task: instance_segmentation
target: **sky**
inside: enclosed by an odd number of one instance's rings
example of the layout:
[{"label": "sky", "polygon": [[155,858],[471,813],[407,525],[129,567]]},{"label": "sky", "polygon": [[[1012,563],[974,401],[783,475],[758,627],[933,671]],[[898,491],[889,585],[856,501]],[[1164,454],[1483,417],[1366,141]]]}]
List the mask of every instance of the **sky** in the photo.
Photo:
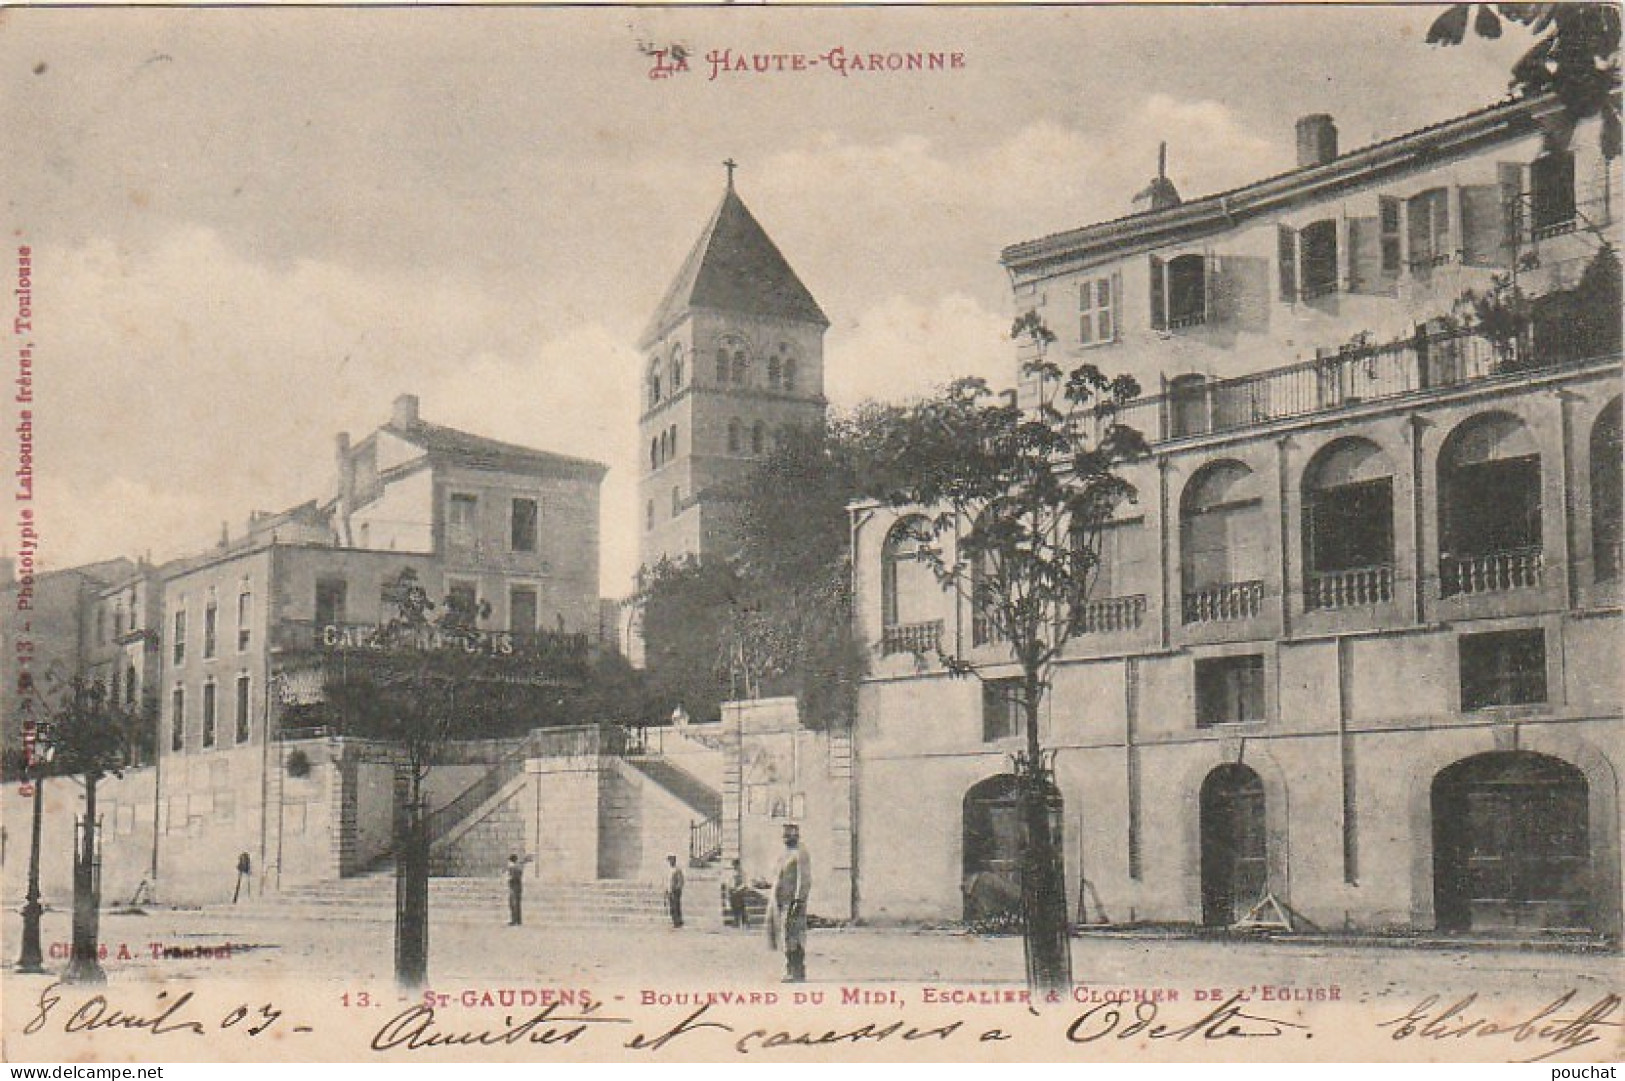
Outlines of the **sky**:
[{"label": "sky", "polygon": [[[48,570],[121,554],[165,559],[204,549],[249,516],[331,492],[334,433],[364,434],[386,421],[396,394],[417,393],[425,418],[505,440],[604,462],[602,591],[623,594],[636,565],[637,337],[724,191],[723,159],[738,161],[737,189],[828,314],[826,394],[835,407],[918,396],[964,373],[1007,384],[1014,376],[1008,283],[997,256],[1005,245],[1120,215],[1155,171],[1157,142],[1167,140],[1169,175],[1188,199],[1292,168],[1296,117],[1332,113],[1345,151],[1500,100],[1522,38],[1442,49],[1423,44],[1432,4],[1408,7],[940,7],[85,9],[0,11],[0,191],[8,236],[33,250],[36,492],[42,566]],[[962,52],[964,66],[936,71],[711,73],[708,52],[822,55],[836,49]],[[647,50],[677,43],[689,51],[689,72],[652,80]]]}]

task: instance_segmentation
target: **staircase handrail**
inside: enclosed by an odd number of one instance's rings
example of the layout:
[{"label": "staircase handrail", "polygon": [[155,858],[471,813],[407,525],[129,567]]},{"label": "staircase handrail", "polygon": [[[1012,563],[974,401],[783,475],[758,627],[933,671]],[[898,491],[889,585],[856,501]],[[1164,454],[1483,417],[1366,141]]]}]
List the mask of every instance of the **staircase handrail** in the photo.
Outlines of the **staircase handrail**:
[{"label": "staircase handrail", "polygon": [[518,747],[501,757],[493,766],[450,801],[429,814],[425,822],[430,846],[441,840],[457,824],[495,795],[522,771],[524,761],[533,754],[534,735],[527,735]]}]

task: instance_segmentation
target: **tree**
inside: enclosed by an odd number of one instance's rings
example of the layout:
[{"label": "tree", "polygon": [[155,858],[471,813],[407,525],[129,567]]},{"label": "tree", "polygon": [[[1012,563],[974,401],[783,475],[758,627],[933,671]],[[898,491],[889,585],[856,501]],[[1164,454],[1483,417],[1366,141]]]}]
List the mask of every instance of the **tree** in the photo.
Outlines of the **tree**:
[{"label": "tree", "polygon": [[903,432],[910,414],[904,407],[868,404],[813,428],[791,429],[747,474],[715,493],[735,507],[737,549],[726,558],[661,562],[649,571],[645,581],[643,633],[657,714],[680,704],[694,717],[715,717],[723,700],[767,694],[795,695],[804,725],[821,729],[848,723],[855,708],[857,683],[865,671],[867,652],[852,631],[848,504],[902,482],[900,450],[910,442]]},{"label": "tree", "polygon": [[1538,40],[1512,65],[1511,90],[1525,97],[1553,92],[1563,104],[1570,125],[1594,116],[1602,116],[1602,150],[1607,159],[1617,158],[1621,151],[1621,117],[1616,97],[1620,84],[1619,48],[1621,33],[1620,11],[1615,3],[1555,3],[1453,4],[1429,26],[1427,43],[1454,46],[1463,42],[1470,21],[1475,35],[1489,40],[1502,37],[1503,21],[1526,27]]},{"label": "tree", "polygon": [[85,810],[75,841],[73,869],[73,910],[71,961],[65,977],[71,983],[101,983],[106,981],[98,959],[99,891],[97,828],[97,784],[108,775],[121,776],[129,755],[129,734],[139,722],[138,715],[121,709],[100,682],[75,674],[63,684],[44,725],[41,740],[51,758],[51,773],[81,776],[85,794]]},{"label": "tree", "polygon": [[[940,582],[963,598],[1022,669],[1014,697],[1024,717],[1026,749],[1015,760],[1020,810],[1026,841],[1022,855],[1022,905],[1028,980],[1034,991],[1064,990],[1071,982],[1064,882],[1058,839],[1052,830],[1053,754],[1043,748],[1039,731],[1040,708],[1053,680],[1054,667],[1076,630],[1098,566],[1099,530],[1136,491],[1116,470],[1148,450],[1139,432],[1115,421],[1118,408],[1140,392],[1127,375],[1109,379],[1092,364],[1065,373],[1043,357],[1054,336],[1033,312],[1016,319],[1011,336],[1031,339],[1038,356],[1023,367],[1039,389],[1039,401],[1029,409],[993,395],[982,379],[962,379],[913,410],[899,454],[912,481],[890,495],[892,504],[930,510],[914,535],[916,558],[929,565]],[[938,648],[940,660],[953,675],[981,678],[976,665]]]},{"label": "tree", "polygon": [[510,642],[511,651],[500,648],[476,626],[485,614],[452,597],[439,606],[429,599],[414,570],[406,568],[386,587],[385,599],[397,614],[378,628],[376,641],[345,665],[343,674],[326,683],[324,709],[344,734],[378,740],[394,748],[405,804],[395,840],[397,891],[395,962],[397,980],[405,987],[421,987],[427,978],[429,849],[432,842],[423,788],[431,771],[454,740],[514,730],[537,699],[580,684],[588,659],[569,648],[568,636]]}]

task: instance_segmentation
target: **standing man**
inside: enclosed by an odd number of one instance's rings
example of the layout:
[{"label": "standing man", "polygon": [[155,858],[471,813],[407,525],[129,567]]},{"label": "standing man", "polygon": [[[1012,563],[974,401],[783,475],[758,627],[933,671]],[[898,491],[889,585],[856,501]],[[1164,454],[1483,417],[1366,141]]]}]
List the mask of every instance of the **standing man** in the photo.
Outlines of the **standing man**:
[{"label": "standing man", "polygon": [[782,830],[785,852],[781,862],[774,891],[775,924],[781,928],[786,961],[786,973],[783,982],[801,982],[805,980],[805,941],[807,929],[807,903],[811,882],[810,859],[807,853],[799,844],[799,826],[787,823]]},{"label": "standing man", "polygon": [[684,876],[675,854],[668,854],[667,861],[670,869],[666,897],[669,911],[674,929],[683,928],[682,897],[684,882]]},{"label": "standing man", "polygon": [[524,865],[516,854],[511,854],[505,869],[508,890],[509,926],[518,926],[522,924],[523,881]]},{"label": "standing man", "polygon": [[749,920],[747,897],[747,887],[740,860],[736,858],[731,862],[731,874],[726,888],[728,907],[735,926],[742,929],[748,928]]}]

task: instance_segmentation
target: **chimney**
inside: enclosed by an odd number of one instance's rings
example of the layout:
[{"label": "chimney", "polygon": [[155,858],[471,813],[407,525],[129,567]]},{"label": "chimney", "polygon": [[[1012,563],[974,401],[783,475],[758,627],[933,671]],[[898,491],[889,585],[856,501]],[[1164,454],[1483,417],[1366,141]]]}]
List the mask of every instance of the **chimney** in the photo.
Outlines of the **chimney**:
[{"label": "chimney", "polygon": [[391,420],[392,425],[399,428],[409,427],[419,421],[419,398],[412,394],[400,394],[394,401]]},{"label": "chimney", "polygon": [[[349,517],[355,500],[355,471],[350,449],[350,438],[348,432],[340,431],[335,438],[335,456],[337,473],[336,514],[340,544],[348,546],[350,542],[350,526]],[[397,400],[395,413],[399,414],[401,403]]]},{"label": "chimney", "polygon": [[1332,117],[1328,114],[1311,114],[1298,119],[1296,123],[1297,163],[1300,168],[1323,164],[1336,158],[1338,154],[1337,131]]}]

